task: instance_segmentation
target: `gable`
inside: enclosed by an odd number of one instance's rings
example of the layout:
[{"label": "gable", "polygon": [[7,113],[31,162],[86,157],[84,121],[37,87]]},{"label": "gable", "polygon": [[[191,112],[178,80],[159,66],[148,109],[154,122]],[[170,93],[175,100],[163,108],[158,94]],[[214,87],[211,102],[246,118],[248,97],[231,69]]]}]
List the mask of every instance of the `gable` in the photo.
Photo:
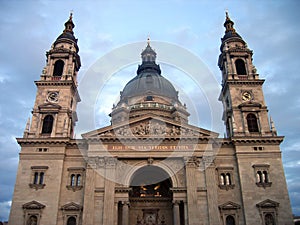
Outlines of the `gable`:
[{"label": "gable", "polygon": [[157,137],[161,138],[168,137],[172,137],[176,138],[181,137],[188,137],[192,138],[205,137],[211,137],[213,138],[218,137],[218,133],[213,132],[187,124],[181,124],[175,121],[169,119],[157,117],[157,116],[153,117],[150,115],[146,115],[141,117],[129,120],[129,121],[124,123],[120,123],[116,125],[112,125],[93,131],[86,133],[82,135],[84,139],[97,138],[102,138],[116,137],[122,138],[150,137]]},{"label": "gable", "polygon": [[240,207],[240,205],[230,201],[227,202],[219,206],[219,209],[224,210],[239,209]]},{"label": "gable", "polygon": [[71,203],[66,204],[61,207],[62,210],[69,211],[78,211],[82,209],[82,205],[81,207],[80,205],[73,202],[69,202]]},{"label": "gable", "polygon": [[275,208],[279,206],[279,203],[271,200],[269,199],[267,199],[255,205],[258,207],[261,208]]},{"label": "gable", "polygon": [[36,201],[32,201],[27,203],[26,202],[23,206],[23,209],[41,209],[45,208],[45,205],[42,204]]}]

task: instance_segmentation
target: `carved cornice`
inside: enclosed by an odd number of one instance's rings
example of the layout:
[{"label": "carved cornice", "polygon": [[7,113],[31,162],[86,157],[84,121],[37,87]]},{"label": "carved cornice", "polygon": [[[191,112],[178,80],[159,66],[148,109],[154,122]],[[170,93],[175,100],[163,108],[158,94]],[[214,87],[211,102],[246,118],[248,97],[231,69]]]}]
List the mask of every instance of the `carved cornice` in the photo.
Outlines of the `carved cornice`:
[{"label": "carved cornice", "polygon": [[118,193],[129,193],[132,189],[133,188],[125,187],[115,187],[115,192]]},{"label": "carved cornice", "polygon": [[282,136],[276,136],[262,137],[258,136],[260,137],[235,137],[231,139],[233,143],[233,144],[237,145],[249,143],[254,144],[252,143],[259,144],[279,144],[283,141],[284,137]]},{"label": "carved cornice", "polygon": [[180,193],[188,191],[187,190],[187,188],[185,187],[174,187],[169,189],[174,193]]}]

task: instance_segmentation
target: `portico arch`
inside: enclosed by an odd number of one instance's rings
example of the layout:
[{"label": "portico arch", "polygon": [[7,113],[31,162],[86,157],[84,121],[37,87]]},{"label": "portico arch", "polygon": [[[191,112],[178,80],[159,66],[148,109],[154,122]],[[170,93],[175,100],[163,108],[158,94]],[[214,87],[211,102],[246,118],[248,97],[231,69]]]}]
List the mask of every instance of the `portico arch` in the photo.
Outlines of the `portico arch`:
[{"label": "portico arch", "polygon": [[170,198],[172,197],[172,193],[170,189],[172,187],[172,183],[169,175],[164,170],[159,167],[151,165],[150,166],[146,166],[139,168],[141,169],[136,170],[131,179],[130,183],[130,187],[132,187],[132,191],[130,195],[132,197],[163,197]]},{"label": "portico arch", "polygon": [[129,170],[128,170],[126,175],[124,177],[123,183],[128,187],[130,186],[131,182],[132,179],[135,173],[140,169],[147,166],[153,166],[157,167],[161,169],[165,172],[170,179],[172,183],[172,187],[177,187],[179,186],[179,182],[177,177],[175,173],[179,171],[174,171],[171,167],[167,162],[161,161],[159,163],[155,163],[155,162],[151,165],[149,165],[147,161],[141,161],[143,162],[139,162],[134,165],[133,164]]}]

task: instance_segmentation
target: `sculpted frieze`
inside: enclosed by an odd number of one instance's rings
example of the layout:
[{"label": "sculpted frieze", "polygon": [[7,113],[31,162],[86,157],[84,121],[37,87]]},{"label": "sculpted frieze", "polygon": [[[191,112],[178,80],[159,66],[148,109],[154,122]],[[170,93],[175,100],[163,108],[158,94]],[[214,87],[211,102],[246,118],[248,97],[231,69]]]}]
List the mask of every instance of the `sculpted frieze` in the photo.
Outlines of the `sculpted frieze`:
[{"label": "sculpted frieze", "polygon": [[149,120],[151,121],[140,122],[135,124],[122,126],[99,134],[101,136],[120,136],[124,137],[137,136],[142,136],[146,135],[153,136],[159,136],[163,135],[168,136],[176,136],[180,135],[187,136],[202,136],[200,133],[191,129],[164,123],[159,121],[153,121]]}]

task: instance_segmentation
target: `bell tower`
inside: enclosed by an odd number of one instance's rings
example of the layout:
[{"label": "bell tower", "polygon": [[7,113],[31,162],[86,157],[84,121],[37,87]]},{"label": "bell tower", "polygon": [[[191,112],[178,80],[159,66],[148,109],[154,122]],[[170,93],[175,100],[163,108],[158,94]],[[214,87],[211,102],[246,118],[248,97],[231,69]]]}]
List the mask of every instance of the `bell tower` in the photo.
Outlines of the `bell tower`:
[{"label": "bell tower", "polygon": [[220,49],[221,53],[217,64],[222,72],[222,89],[219,99],[223,104],[223,118],[226,128],[227,137],[250,136],[277,136],[276,131],[272,120],[269,120],[267,107],[264,99],[262,87],[265,80],[259,78],[252,58],[253,52],[248,48],[246,43],[233,27],[234,23],[229,17],[228,12],[226,12],[226,19],[224,25],[225,29],[225,34],[221,40],[222,42]]},{"label": "bell tower", "polygon": [[28,121],[24,133],[24,138],[57,137],[68,137],[72,138],[75,124],[77,120],[76,107],[80,99],[77,89],[77,75],[81,65],[77,40],[74,35],[73,29],[75,26],[72,20],[72,12],[69,18],[65,24],[65,28],[62,34],[56,39],[51,48],[46,54],[47,59],[46,64],[38,81],[34,81],[37,87],[37,93],[32,115],[32,122]]}]

